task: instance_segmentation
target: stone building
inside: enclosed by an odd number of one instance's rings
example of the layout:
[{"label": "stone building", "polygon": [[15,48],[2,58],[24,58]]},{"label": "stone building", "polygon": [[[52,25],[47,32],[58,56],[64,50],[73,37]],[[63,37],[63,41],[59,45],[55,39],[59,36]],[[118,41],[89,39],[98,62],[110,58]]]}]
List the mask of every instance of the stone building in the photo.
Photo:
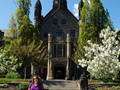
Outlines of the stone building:
[{"label": "stone building", "polygon": [[0,47],[4,45],[3,36],[4,38],[4,33],[1,29],[0,32]]},{"label": "stone building", "polygon": [[[53,6],[49,13],[44,17],[43,17],[41,13],[42,11],[42,6],[40,0],[37,0],[36,4],[35,5],[35,11],[34,15],[35,27],[39,29],[40,33],[40,39],[44,41],[45,45],[47,45],[48,49],[48,60],[47,64],[43,67],[42,67],[40,72],[43,73],[47,80],[54,79],[73,79],[71,78],[75,76],[75,70],[76,66],[73,61],[72,56],[74,53],[74,45],[77,41],[79,33],[79,29],[78,20],[68,9],[67,4],[67,0],[53,0]],[[79,7],[81,8],[80,5]]]}]

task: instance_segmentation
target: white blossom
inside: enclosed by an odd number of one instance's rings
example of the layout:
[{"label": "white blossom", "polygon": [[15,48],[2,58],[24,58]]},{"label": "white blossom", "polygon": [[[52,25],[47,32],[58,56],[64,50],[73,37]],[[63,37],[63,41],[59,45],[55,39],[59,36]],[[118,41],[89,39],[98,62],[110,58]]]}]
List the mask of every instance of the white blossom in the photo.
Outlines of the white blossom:
[{"label": "white blossom", "polygon": [[104,79],[111,78],[116,78],[120,70],[120,63],[118,59],[118,58],[120,54],[120,46],[118,40],[116,40],[117,34],[118,31],[116,29],[115,31],[111,30],[109,27],[106,29],[101,30],[100,37],[102,40],[102,44],[94,44],[90,42],[92,41],[88,41],[89,47],[87,46],[84,47],[86,52],[85,55],[85,59],[82,59],[78,61],[80,65],[82,65],[86,64],[88,66],[87,69],[89,73],[90,71],[90,75],[96,78],[106,78]]},{"label": "white blossom", "polygon": [[5,72],[16,72],[16,70],[20,65],[21,67],[22,63],[18,63],[18,59],[17,58],[13,56],[9,56],[5,54],[6,51],[5,50],[1,50],[0,55],[0,71]]}]

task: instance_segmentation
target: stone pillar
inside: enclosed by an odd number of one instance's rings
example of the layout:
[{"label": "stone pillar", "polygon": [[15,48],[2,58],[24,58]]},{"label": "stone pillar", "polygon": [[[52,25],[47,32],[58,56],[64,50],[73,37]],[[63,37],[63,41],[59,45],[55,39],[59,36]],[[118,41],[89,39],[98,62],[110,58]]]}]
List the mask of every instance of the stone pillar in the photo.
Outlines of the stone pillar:
[{"label": "stone pillar", "polygon": [[70,34],[67,34],[67,42],[66,40],[67,44],[67,59],[66,72],[66,79],[70,79],[71,77],[70,78],[71,71],[70,67],[72,67],[70,65],[71,61],[70,63],[71,53],[71,43]]},{"label": "stone pillar", "polygon": [[31,62],[31,75],[32,75],[36,74],[34,72],[34,68]]},{"label": "stone pillar", "polygon": [[47,69],[47,80],[52,80],[53,79],[52,70],[52,35],[50,34],[48,34],[48,56]]}]

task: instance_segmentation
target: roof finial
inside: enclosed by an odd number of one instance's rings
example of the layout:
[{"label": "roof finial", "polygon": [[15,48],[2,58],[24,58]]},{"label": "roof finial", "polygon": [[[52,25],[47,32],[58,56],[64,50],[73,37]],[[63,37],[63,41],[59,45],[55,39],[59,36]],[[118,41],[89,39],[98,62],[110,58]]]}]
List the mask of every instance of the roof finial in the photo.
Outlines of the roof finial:
[{"label": "roof finial", "polygon": [[34,14],[35,26],[36,26],[40,25],[41,17],[42,6],[40,0],[37,0],[36,4],[35,5],[35,10]]},{"label": "roof finial", "polygon": [[78,8],[79,12],[79,19],[81,16],[81,11],[83,7],[84,3],[83,0],[80,0]]},{"label": "roof finial", "polygon": [[67,1],[65,0],[54,0],[53,3],[53,8],[58,7],[62,7],[60,6],[67,8]]}]

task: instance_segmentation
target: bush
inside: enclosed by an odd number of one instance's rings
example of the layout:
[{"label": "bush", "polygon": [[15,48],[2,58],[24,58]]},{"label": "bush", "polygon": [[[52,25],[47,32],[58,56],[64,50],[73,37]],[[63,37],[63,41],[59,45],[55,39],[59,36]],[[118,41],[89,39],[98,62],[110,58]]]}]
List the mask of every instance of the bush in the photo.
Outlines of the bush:
[{"label": "bush", "polygon": [[120,90],[120,86],[114,86],[110,89],[113,90]]},{"label": "bush", "polygon": [[120,90],[120,86],[114,86],[110,87],[98,87],[90,90]]},{"label": "bush", "polygon": [[29,85],[28,83],[20,83],[22,84],[18,84],[20,85],[18,86],[20,90],[27,90],[27,89]]},{"label": "bush", "polygon": [[27,80],[23,79],[17,79],[5,78],[0,78],[0,83],[5,83],[16,82],[20,82],[18,83],[24,82],[28,82],[29,83],[31,79],[25,79]]},{"label": "bush", "polygon": [[108,82],[115,83],[120,83],[120,80],[118,79],[113,80],[111,79],[101,79],[101,81],[103,81],[105,83],[110,83]]},{"label": "bush", "polygon": [[16,79],[20,78],[20,74],[16,72],[17,73],[13,72],[9,72],[11,73],[7,73],[6,78],[9,78]]},{"label": "bush", "polygon": [[9,86],[8,84],[0,84],[0,88],[5,88]]},{"label": "bush", "polygon": [[8,83],[12,81],[9,79],[4,78],[0,78],[0,83]]}]

